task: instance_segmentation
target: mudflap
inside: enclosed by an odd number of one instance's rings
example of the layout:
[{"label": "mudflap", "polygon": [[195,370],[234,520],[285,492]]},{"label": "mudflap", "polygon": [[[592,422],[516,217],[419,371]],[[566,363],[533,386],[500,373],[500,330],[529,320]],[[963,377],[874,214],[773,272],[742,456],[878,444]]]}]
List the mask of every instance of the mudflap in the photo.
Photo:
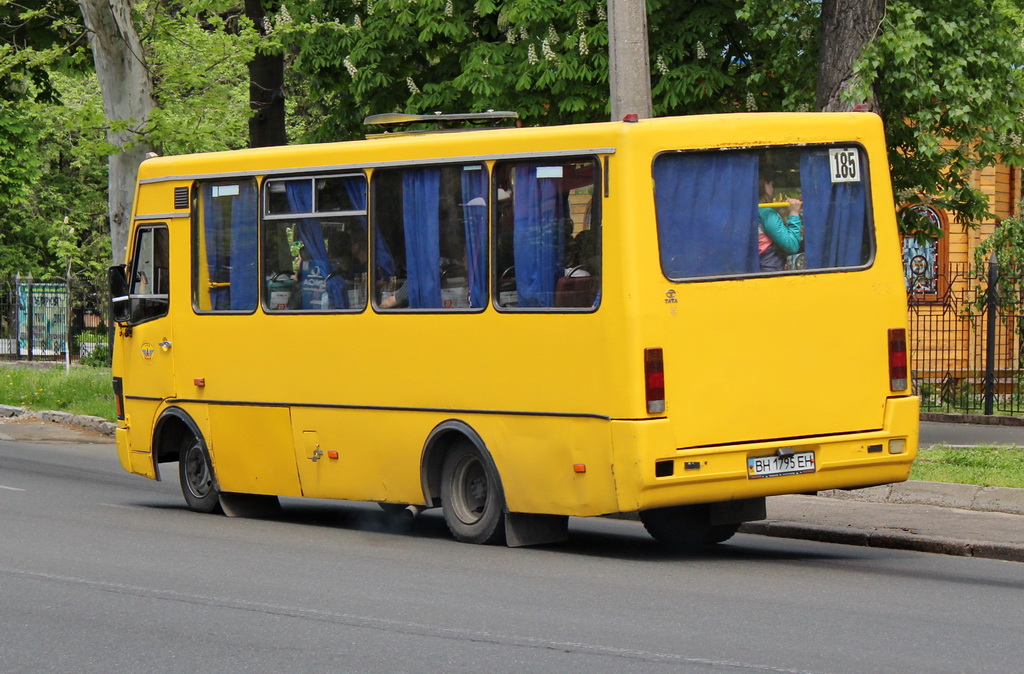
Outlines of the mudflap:
[{"label": "mudflap", "polygon": [[505,513],[505,522],[506,542],[509,547],[517,547],[555,543],[559,543],[568,540],[568,516],[513,513]]},{"label": "mudflap", "polygon": [[757,498],[743,499],[712,503],[708,504],[711,525],[717,525],[738,524],[751,521],[763,520],[767,518],[766,511],[766,500],[763,496]]}]

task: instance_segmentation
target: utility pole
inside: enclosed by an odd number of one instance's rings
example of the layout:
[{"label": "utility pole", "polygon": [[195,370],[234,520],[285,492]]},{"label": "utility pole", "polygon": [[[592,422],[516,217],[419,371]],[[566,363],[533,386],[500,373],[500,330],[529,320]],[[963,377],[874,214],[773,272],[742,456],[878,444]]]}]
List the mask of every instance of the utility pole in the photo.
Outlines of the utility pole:
[{"label": "utility pole", "polygon": [[645,0],[608,0],[609,66],[611,121],[620,121],[626,114],[636,113],[640,119],[652,117],[650,73]]}]

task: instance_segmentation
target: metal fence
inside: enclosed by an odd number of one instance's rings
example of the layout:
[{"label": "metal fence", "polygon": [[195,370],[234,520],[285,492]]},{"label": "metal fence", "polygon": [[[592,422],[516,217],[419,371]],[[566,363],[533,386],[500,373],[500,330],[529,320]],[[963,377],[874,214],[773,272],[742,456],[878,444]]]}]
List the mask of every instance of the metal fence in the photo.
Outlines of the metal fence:
[{"label": "metal fence", "polygon": [[17,275],[9,278],[0,278],[0,360],[45,361],[83,361],[98,364],[109,363],[110,346],[108,297],[105,278],[92,278],[74,275],[66,279],[34,279],[30,276]]},{"label": "metal fence", "polygon": [[1022,368],[1022,297],[1008,295],[999,283],[992,268],[987,276],[972,275],[970,265],[950,263],[931,287],[932,293],[912,292],[909,296],[909,344],[912,360],[912,378],[914,390],[921,398],[922,411],[934,411],[981,414],[1024,414],[1024,372]]}]

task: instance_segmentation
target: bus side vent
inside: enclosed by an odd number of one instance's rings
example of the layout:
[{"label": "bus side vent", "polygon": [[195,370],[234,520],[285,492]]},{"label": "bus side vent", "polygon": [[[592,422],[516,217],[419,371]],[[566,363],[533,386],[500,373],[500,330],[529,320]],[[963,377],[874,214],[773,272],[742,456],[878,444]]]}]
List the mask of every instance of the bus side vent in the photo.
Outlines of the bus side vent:
[{"label": "bus side vent", "polygon": [[888,348],[890,383],[890,388],[893,392],[906,390],[908,382],[908,364],[906,338],[906,329],[888,329]]},{"label": "bus side vent", "polygon": [[189,206],[189,187],[176,187],[174,190],[174,209],[187,209]]}]

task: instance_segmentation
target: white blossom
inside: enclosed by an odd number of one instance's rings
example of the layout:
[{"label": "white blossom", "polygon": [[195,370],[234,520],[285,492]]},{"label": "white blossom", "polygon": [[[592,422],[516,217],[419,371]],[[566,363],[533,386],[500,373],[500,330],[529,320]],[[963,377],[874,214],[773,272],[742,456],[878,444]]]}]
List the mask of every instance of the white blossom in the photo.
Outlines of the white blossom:
[{"label": "white blossom", "polygon": [[273,26],[268,16],[263,16],[263,31],[265,35],[270,35],[273,31]]},{"label": "white blossom", "polygon": [[517,41],[517,33],[513,30],[509,30],[506,34],[506,39],[508,44],[515,44]]},{"label": "white blossom", "polygon": [[696,42],[696,56],[698,60],[702,60],[706,58],[707,54],[705,44],[701,41]]},{"label": "white blossom", "polygon": [[444,11],[445,16],[452,17],[454,12],[453,4],[453,0],[447,0]]},{"label": "white blossom", "polygon": [[655,64],[656,68],[660,74],[665,75],[669,74],[669,69],[666,63],[663,55],[658,55]]},{"label": "white blossom", "polygon": [[553,45],[558,43],[560,39],[556,30],[553,24],[549,24],[548,29],[548,34],[547,41]]},{"label": "white blossom", "polygon": [[287,6],[282,5],[282,6],[278,14],[278,24],[284,25],[292,22],[292,18],[288,9]]},{"label": "white blossom", "polygon": [[607,19],[607,17],[604,4],[598,4],[597,8],[597,12],[598,20],[602,21]]},{"label": "white blossom", "polygon": [[531,43],[528,48],[528,62],[532,65],[536,65],[539,61],[538,57],[537,57],[535,45]]},{"label": "white blossom", "polygon": [[558,57],[552,49],[546,37],[541,44],[541,48],[545,59],[552,62],[556,64],[561,63]]},{"label": "white blossom", "polygon": [[421,93],[411,76],[406,76],[406,82],[407,86],[411,94],[417,94]]},{"label": "white blossom", "polygon": [[353,24],[356,29],[361,29],[362,25],[361,18],[359,14],[356,14],[354,18],[354,24]]},{"label": "white blossom", "polygon": [[746,95],[746,111],[752,112],[757,110],[757,103],[754,94],[749,91]]},{"label": "white blossom", "polygon": [[589,53],[589,46],[587,40],[587,36],[585,31],[581,31],[579,38],[579,45],[578,45],[580,56],[587,56]]},{"label": "white blossom", "polygon": [[343,60],[343,65],[351,76],[354,78],[358,72],[358,70],[352,63],[347,55]]}]

